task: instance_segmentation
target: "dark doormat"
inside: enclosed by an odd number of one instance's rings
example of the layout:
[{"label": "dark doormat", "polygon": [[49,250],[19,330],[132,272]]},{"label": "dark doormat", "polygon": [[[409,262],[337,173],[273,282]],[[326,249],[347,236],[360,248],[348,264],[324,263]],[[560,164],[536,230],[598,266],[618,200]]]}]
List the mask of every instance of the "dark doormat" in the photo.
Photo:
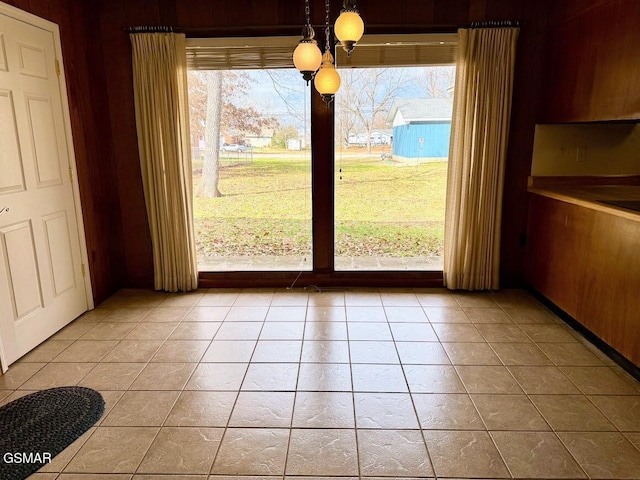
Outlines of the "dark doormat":
[{"label": "dark doormat", "polygon": [[41,391],[22,397],[0,408],[0,479],[5,480],[24,479],[52,460],[57,455],[98,421],[104,412],[105,404],[100,392],[82,387],[61,387]]}]

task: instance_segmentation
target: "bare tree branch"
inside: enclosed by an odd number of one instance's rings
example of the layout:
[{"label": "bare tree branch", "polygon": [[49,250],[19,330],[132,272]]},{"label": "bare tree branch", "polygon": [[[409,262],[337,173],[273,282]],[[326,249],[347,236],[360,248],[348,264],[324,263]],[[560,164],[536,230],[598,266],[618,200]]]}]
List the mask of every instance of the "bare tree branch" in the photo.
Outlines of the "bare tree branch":
[{"label": "bare tree branch", "polygon": [[453,89],[455,82],[455,66],[442,66],[440,67],[432,67],[421,69],[416,77],[416,83],[423,91],[424,95],[428,98],[448,98],[452,97]]},{"label": "bare tree branch", "polygon": [[276,93],[285,105],[289,114],[295,119],[297,123],[304,123],[304,111],[300,109],[301,105],[299,100],[300,94],[303,93],[304,83],[300,81],[299,74],[289,69],[276,70],[272,69],[263,70],[270,78]]},{"label": "bare tree branch", "polygon": [[348,121],[349,115],[355,118],[366,133],[367,152],[371,154],[371,135],[375,125],[379,125],[383,116],[387,114],[391,106],[393,99],[400,95],[413,81],[404,69],[376,68],[369,68],[365,69],[348,69],[342,71],[342,83],[344,90],[341,94],[340,109],[345,111],[339,112],[340,118],[346,118],[349,129],[356,127]]}]

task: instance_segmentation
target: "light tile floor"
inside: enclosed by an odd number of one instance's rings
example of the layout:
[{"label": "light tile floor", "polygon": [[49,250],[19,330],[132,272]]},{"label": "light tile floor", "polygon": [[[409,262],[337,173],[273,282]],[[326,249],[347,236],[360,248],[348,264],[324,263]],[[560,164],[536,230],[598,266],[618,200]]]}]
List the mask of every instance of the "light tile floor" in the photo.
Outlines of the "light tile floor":
[{"label": "light tile floor", "polygon": [[91,312],[87,313],[10,368],[0,379],[0,402],[5,403],[35,390],[64,385],[84,385],[102,391],[108,409],[99,423],[32,477],[38,479],[187,479],[360,477],[431,478],[640,478],[640,385],[524,291],[504,291],[493,294],[452,294],[444,290],[349,290],[324,293],[280,290],[213,290],[173,295],[134,290],[120,292]]}]

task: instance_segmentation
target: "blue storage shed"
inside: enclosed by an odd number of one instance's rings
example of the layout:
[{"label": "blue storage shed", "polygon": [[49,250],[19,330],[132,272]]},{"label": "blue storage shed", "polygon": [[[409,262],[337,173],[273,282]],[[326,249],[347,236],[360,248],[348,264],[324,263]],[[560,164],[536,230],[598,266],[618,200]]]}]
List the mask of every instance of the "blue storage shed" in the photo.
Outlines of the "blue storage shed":
[{"label": "blue storage shed", "polygon": [[393,136],[392,155],[394,160],[410,163],[418,163],[433,160],[447,158],[449,153],[449,145],[451,129],[452,99],[435,99],[417,98],[415,99],[396,99],[389,113],[388,120],[393,126]]}]

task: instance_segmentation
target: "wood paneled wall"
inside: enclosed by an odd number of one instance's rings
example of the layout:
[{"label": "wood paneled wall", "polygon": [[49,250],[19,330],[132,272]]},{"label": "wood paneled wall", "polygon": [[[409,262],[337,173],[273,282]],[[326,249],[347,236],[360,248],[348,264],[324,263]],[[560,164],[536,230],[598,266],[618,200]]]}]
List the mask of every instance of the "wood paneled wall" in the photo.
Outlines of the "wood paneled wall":
[{"label": "wood paneled wall", "polygon": [[117,194],[118,184],[113,154],[109,112],[107,106],[106,86],[102,58],[102,44],[96,32],[98,25],[97,11],[88,3],[69,0],[11,0],[6,3],[51,21],[59,25],[68,93],[73,137],[89,258],[94,300],[98,303],[111,294],[125,282],[124,271],[121,267],[124,261],[119,201]]},{"label": "wood paneled wall", "polygon": [[[125,27],[135,25],[169,25],[187,29],[191,36],[211,36],[299,34],[304,16],[302,0],[294,9],[290,0],[101,0],[96,3],[67,0],[10,0],[10,4],[48,19],[60,25],[71,110],[71,116],[94,293],[97,303],[120,287],[152,287],[152,253],[139,165],[134,110],[130,46]],[[530,168],[534,127],[534,109],[537,87],[536,63],[539,55],[539,8],[535,3],[524,0],[400,0],[391,3],[381,0],[362,0],[359,5],[369,33],[396,33],[450,31],[474,21],[518,20],[522,22],[519,46],[504,196],[501,268],[503,286],[521,285],[523,249],[519,241],[526,228],[527,198],[526,183]],[[319,25],[324,21],[324,1],[312,0],[312,22]],[[341,6],[341,0],[331,0],[334,19]]]},{"label": "wood paneled wall", "polygon": [[[100,0],[99,5],[99,30],[94,33],[101,36],[110,122],[121,212],[122,235],[124,239],[124,286],[147,287],[152,286],[152,254],[142,189],[135,125],[129,40],[123,28],[133,25],[169,25],[183,28],[192,36],[215,36],[287,34],[299,34],[303,20],[303,1],[294,9],[290,0],[228,0],[224,1],[194,0],[187,2],[176,0]],[[530,170],[534,125],[539,24],[538,8],[534,3],[523,0],[399,0],[391,4],[382,0],[369,0],[358,3],[369,33],[390,33],[448,31],[475,21],[500,20],[518,20],[522,22],[517,67],[511,131],[505,186],[502,244],[502,277],[504,286],[519,285],[522,279],[522,264],[523,248],[520,244],[521,236],[525,232],[527,203],[526,182]],[[324,16],[324,1],[312,0],[312,22],[322,25]],[[337,16],[342,1],[332,0],[332,17]]]},{"label": "wood paneled wall", "polygon": [[580,122],[592,121],[640,119],[640,35],[638,31],[640,23],[640,2],[636,0],[603,0],[588,2],[581,0],[567,0],[560,2],[551,2],[545,39],[543,74],[543,91],[540,97],[538,122],[543,123]]}]

